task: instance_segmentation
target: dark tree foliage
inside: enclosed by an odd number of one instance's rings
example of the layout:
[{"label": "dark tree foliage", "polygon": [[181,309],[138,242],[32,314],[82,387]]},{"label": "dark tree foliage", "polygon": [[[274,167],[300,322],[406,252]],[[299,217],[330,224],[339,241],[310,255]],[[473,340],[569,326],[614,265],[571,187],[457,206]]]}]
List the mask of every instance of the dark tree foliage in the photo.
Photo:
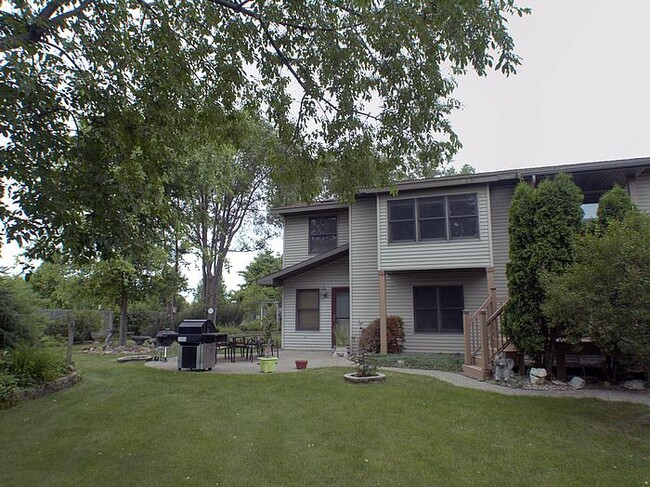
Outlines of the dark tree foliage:
[{"label": "dark tree foliage", "polygon": [[621,364],[628,370],[644,370],[650,373],[650,217],[639,212],[630,211],[622,221],[610,220],[602,235],[588,233],[579,239],[576,262],[569,270],[561,274],[549,274],[544,280],[546,295],[544,312],[556,327],[562,328],[571,343],[578,345],[583,337],[590,337],[601,351],[613,358],[609,374],[616,380]]},{"label": "dark tree foliage", "polygon": [[[109,249],[116,233],[136,231],[133,244],[151,239],[157,226],[169,226],[170,185],[177,176],[177,161],[183,158],[185,137],[207,106],[228,113],[246,110],[272,123],[286,148],[301,153],[273,171],[274,180],[291,183],[306,200],[320,194],[325,186],[330,193],[350,198],[359,186],[374,186],[405,175],[430,174],[440,162],[448,160],[460,145],[447,117],[458,104],[452,97],[455,76],[471,69],[484,76],[490,68],[510,75],[520,63],[507,30],[508,17],[527,13],[512,0],[444,0],[433,2],[302,1],[234,2],[226,0],[155,1],[71,0],[11,0],[0,4],[0,134],[6,138],[0,145],[2,161],[0,176],[11,182],[8,196],[19,207],[4,207],[4,217],[10,239],[38,242],[36,255],[60,247],[88,258]],[[104,216],[108,203],[114,208]]]},{"label": "dark tree foliage", "polygon": [[627,214],[636,209],[629,194],[619,185],[615,185],[612,189],[607,192],[600,198],[597,213],[599,227],[603,230],[614,221],[620,221],[624,220]]},{"label": "dark tree foliage", "polygon": [[38,311],[40,300],[21,278],[11,278],[0,274],[0,351],[5,348],[17,346],[21,342],[33,345],[42,335],[46,320]]},{"label": "dark tree foliage", "polygon": [[536,189],[523,182],[517,187],[511,204],[509,228],[510,238],[510,261],[506,269],[510,298],[503,329],[521,352],[540,356],[546,366],[551,363],[555,340],[561,331],[547,320],[542,310],[545,294],[540,277],[546,272],[561,273],[575,261],[575,241],[582,224],[582,193],[567,174],[560,174],[554,178],[542,181]]}]

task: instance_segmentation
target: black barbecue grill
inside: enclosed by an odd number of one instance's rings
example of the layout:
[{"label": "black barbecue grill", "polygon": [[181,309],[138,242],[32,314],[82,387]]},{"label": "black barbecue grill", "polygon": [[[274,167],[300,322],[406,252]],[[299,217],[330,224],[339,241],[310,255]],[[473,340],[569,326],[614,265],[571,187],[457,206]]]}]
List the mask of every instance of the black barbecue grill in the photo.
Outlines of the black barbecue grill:
[{"label": "black barbecue grill", "polygon": [[184,369],[195,370],[212,370],[215,364],[216,358],[216,344],[218,335],[212,321],[210,320],[184,320],[179,326],[177,340],[180,346],[178,361],[178,370]]},{"label": "black barbecue grill", "polygon": [[177,338],[177,333],[171,329],[167,328],[158,332],[156,336],[156,341],[158,346],[156,358],[155,356],[154,359],[155,360],[167,361],[167,356],[168,348],[171,347]]}]

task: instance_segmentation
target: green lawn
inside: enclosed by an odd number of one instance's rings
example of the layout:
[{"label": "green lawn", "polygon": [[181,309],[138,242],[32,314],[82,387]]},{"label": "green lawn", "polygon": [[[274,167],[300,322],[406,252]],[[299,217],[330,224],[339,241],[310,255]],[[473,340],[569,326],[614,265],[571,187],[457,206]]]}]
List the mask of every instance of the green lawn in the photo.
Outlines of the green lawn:
[{"label": "green lawn", "polygon": [[341,369],[306,370],[302,373],[251,376],[169,372],[147,368],[140,363],[116,364],[114,358],[77,356],[77,364],[86,378],[72,389],[0,412],[0,486],[198,485],[247,486],[298,485],[637,485],[650,484],[650,410],[642,406],[586,400],[511,397],[455,388],[430,378],[389,373],[386,384],[365,386],[344,383]]}]

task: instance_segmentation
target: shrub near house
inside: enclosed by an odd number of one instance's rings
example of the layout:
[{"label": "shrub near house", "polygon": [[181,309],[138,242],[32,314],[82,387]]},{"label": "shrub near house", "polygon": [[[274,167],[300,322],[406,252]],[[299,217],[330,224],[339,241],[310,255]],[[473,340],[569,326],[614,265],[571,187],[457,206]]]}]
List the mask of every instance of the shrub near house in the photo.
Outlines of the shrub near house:
[{"label": "shrub near house", "polygon": [[566,336],[571,343],[579,344],[583,337],[590,337],[603,353],[613,358],[608,371],[613,380],[619,379],[622,371],[633,372],[650,371],[650,217],[632,209],[622,221],[611,220],[600,232],[587,234],[579,240],[576,263],[565,273],[548,275],[544,283],[547,295],[543,311],[552,321],[566,330]]},{"label": "shrub near house", "polygon": [[[397,316],[387,316],[387,344],[388,354],[401,352],[401,346],[399,340],[403,343],[404,337],[403,320]],[[364,347],[367,351],[379,353],[380,349],[380,320],[376,319],[363,329],[361,339]]]}]

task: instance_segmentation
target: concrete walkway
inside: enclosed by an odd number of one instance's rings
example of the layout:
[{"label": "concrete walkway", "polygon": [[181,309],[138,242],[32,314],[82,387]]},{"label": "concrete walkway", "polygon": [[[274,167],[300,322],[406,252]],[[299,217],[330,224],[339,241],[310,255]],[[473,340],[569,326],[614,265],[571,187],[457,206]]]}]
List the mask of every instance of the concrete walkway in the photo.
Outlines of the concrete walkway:
[{"label": "concrete walkway", "polygon": [[[339,357],[333,357],[332,352],[314,351],[281,350],[277,366],[277,372],[300,372],[295,366],[295,360],[308,360],[308,368],[340,367],[353,367],[353,364],[347,358]],[[217,358],[217,363],[213,370],[205,373],[238,374],[261,374],[257,360],[251,362],[237,356],[235,363],[225,360],[221,352]],[[147,362],[146,365],[150,367],[168,370],[177,371],[177,357],[170,357],[167,362]]]},{"label": "concrete walkway", "polygon": [[[615,402],[629,402],[650,406],[650,394],[629,392],[616,390],[590,389],[558,391],[519,389],[513,389],[473,379],[458,373],[430,370],[385,367],[381,370],[393,372],[432,377],[455,386],[460,387],[512,396],[538,396],[562,398],[592,398]],[[352,367],[353,365],[347,358],[333,357],[331,352],[318,351],[281,350],[276,372],[301,372],[295,368],[295,360],[301,359],[308,360],[308,368],[341,367]],[[261,374],[257,361],[249,362],[238,356],[235,363],[225,361],[221,353],[213,370],[205,373],[230,374]],[[177,357],[170,357],[167,362],[146,362],[149,367],[173,371],[177,371]]]},{"label": "concrete walkway", "polygon": [[650,406],[650,395],[646,393],[639,393],[616,390],[594,389],[590,389],[558,391],[520,389],[514,389],[470,378],[458,373],[430,370],[424,370],[386,367],[381,370],[432,377],[446,382],[455,386],[512,396],[538,396],[562,398],[592,398],[615,402],[630,402]]}]

